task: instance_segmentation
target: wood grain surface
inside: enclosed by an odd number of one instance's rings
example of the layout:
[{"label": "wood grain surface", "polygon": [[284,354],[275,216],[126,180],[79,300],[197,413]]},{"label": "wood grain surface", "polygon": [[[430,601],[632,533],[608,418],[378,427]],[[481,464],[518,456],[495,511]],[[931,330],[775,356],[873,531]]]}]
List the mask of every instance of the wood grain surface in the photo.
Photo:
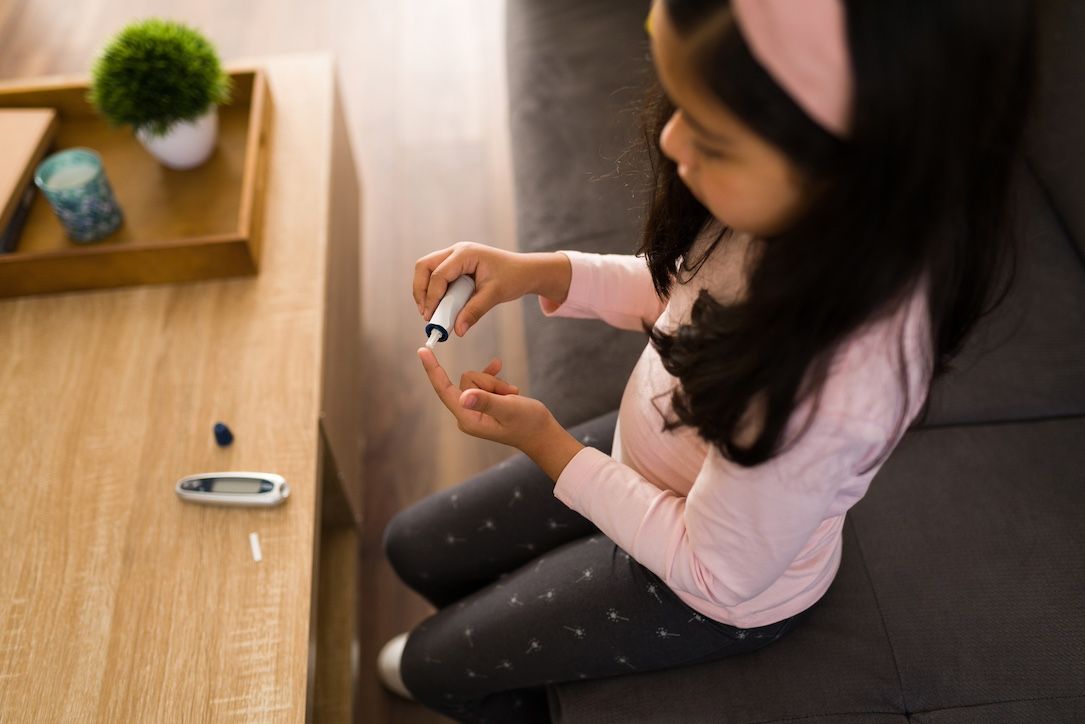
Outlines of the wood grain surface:
[{"label": "wood grain surface", "polygon": [[[7,347],[0,363],[6,393],[0,397],[2,486],[0,501],[0,705],[10,721],[301,721],[306,716],[312,611],[320,513],[321,415],[334,95],[331,55],[270,58],[266,63],[272,93],[284,99],[273,133],[262,271],[254,278],[0,300],[0,337]],[[225,509],[181,503],[172,486],[182,475],[212,470],[256,470],[280,473],[292,484],[288,503],[273,509]],[[211,426],[225,420],[237,438],[228,449],[214,445]],[[259,535],[263,560],[255,561],[248,541],[252,531]]]},{"label": "wood grain surface", "polygon": [[[513,196],[506,117],[503,0],[304,0],[189,0],[180,9],[173,0],[35,0],[0,3],[0,78],[85,72],[99,47],[126,22],[150,15],[179,18],[203,30],[229,62],[270,53],[330,50],[335,56],[349,134],[358,159],[363,211],[361,313],[364,386],[357,409],[364,415],[366,454],[360,475],[347,478],[364,500],[357,573],[360,650],[354,721],[426,724],[446,720],[384,691],[375,678],[374,656],[382,643],[430,614],[430,608],[396,579],[379,548],[383,526],[395,511],[433,491],[447,487],[508,455],[508,448],[462,436],[431,394],[413,352],[424,339],[410,293],[410,271],[416,257],[461,239],[514,248]],[[440,347],[440,358],[454,376],[466,369],[479,369],[495,354],[505,360],[505,377],[525,388],[526,372],[519,308],[509,304],[481,321],[465,338]],[[0,666],[10,647],[24,645],[27,639],[5,636],[0,642]],[[15,615],[32,617],[24,602]],[[119,421],[131,433],[140,423]],[[4,423],[14,424],[5,407]],[[103,324],[98,334],[113,335]]]}]

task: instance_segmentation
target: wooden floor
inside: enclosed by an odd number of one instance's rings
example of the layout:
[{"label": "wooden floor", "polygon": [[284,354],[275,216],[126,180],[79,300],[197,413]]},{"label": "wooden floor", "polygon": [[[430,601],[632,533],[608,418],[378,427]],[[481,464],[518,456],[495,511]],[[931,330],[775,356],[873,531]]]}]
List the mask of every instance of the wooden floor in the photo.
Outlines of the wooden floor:
[{"label": "wooden floor", "polygon": [[[410,274],[416,257],[459,240],[472,240],[508,248],[514,245],[511,169],[508,148],[503,34],[504,0],[230,0],[79,0],[0,0],[0,79],[87,71],[101,45],[127,22],[150,15],[181,20],[205,32],[226,62],[279,53],[330,51],[337,57],[340,84],[363,188],[362,290],[365,396],[358,404],[365,417],[367,451],[364,478],[365,521],[359,550],[360,645],[356,721],[410,723],[448,721],[386,694],[375,679],[373,658],[385,639],[414,625],[431,611],[425,603],[400,584],[383,558],[380,546],[382,527],[395,511],[435,490],[448,486],[508,455],[509,449],[463,436],[434,397],[413,352],[425,338],[410,292]],[[480,368],[495,354],[505,360],[505,376],[523,387],[527,379],[518,307],[509,304],[480,322],[465,338],[440,347],[438,353],[454,380],[462,370]]]}]

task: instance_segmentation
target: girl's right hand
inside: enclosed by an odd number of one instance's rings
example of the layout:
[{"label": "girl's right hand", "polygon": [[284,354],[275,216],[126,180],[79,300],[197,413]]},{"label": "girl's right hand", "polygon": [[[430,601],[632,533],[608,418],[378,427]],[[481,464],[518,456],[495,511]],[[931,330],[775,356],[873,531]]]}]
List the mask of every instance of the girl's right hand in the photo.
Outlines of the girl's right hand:
[{"label": "girl's right hand", "polygon": [[461,337],[487,312],[499,303],[516,300],[528,293],[540,293],[558,302],[565,300],[571,275],[571,267],[565,255],[557,253],[517,253],[470,242],[459,242],[447,248],[433,252],[419,259],[415,266],[412,292],[420,313],[428,322],[451,282],[465,274],[473,275],[476,289],[454,321],[454,331]]}]

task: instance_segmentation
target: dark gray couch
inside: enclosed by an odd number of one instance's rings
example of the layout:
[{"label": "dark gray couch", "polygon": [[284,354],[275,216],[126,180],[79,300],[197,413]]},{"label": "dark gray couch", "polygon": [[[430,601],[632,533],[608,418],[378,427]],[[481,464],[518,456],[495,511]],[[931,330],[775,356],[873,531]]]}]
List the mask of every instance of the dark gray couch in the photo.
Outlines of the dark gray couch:
[{"label": "dark gray couch", "polygon": [[[1010,722],[1085,721],[1085,6],[1073,0],[1043,2],[1041,105],[1030,133],[1030,150],[1017,200],[1023,239],[1017,283],[1006,303],[979,328],[955,371],[936,385],[927,424],[909,433],[846,519],[842,565],[835,582],[804,623],[779,643],[747,656],[667,672],[553,686],[551,693],[554,720],[562,722]],[[640,127],[636,105],[650,68],[642,26],[647,0],[509,0],[507,33],[512,134],[521,250],[560,249],[631,253],[638,243],[646,186],[639,158],[624,152]],[[645,338],[591,321],[544,320],[531,299],[525,308],[532,391],[567,425],[613,410]]]}]

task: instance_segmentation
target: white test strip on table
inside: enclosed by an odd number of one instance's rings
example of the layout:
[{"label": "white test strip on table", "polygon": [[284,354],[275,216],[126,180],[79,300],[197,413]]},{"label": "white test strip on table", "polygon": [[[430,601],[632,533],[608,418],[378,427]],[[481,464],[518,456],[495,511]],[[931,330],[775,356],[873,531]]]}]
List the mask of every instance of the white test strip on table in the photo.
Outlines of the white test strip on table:
[{"label": "white test strip on table", "polygon": [[249,537],[253,560],[259,563],[262,559],[262,554],[261,547],[258,535],[256,532],[250,532]]}]

